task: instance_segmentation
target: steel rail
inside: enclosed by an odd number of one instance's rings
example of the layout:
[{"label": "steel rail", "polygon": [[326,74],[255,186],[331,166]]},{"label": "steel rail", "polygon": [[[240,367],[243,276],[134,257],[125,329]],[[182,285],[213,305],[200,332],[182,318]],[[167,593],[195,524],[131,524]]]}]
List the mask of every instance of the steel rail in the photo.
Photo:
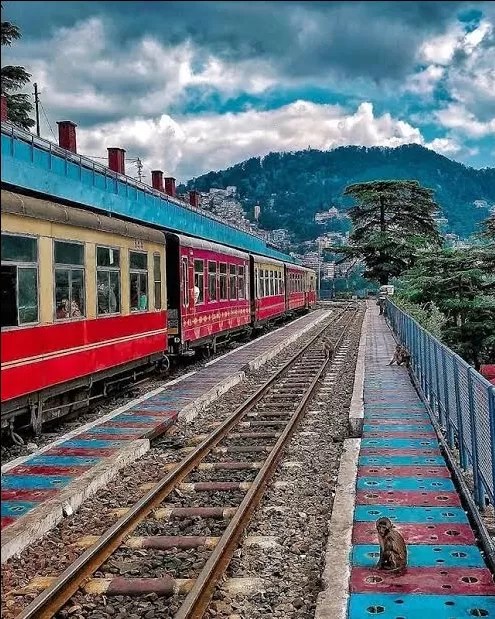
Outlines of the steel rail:
[{"label": "steel rail", "polygon": [[[331,360],[325,359],[302,397],[301,401],[278,440],[269,454],[265,462],[239,506],[237,510],[178,611],[173,619],[201,619],[211,599],[218,581],[229,564],[231,559],[248,524],[252,514],[263,496],[266,485],[275,471],[284,449],[290,440],[305,412],[309,401],[313,395],[320,378]],[[337,350],[354,319],[356,315],[344,329],[335,344]]]},{"label": "steel rail", "polygon": [[[242,403],[222,425],[214,431],[188,455],[169,473],[133,505],[127,513],[119,519],[100,536],[97,542],[82,554],[48,587],[39,595],[18,615],[15,619],[50,619],[115,551],[129,534],[143,521],[206,456],[259,401],[276,381],[280,379],[329,328],[337,325],[350,309],[354,309],[352,322],[358,311],[359,307],[348,304],[331,324],[324,327],[299,351],[292,357],[250,397]],[[318,376],[322,375],[320,369]]]}]

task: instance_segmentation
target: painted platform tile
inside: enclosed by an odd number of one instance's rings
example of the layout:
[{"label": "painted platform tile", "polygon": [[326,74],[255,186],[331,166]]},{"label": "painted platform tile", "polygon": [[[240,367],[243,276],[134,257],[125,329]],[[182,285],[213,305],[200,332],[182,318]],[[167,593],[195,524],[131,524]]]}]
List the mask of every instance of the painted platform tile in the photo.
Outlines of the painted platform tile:
[{"label": "painted platform tile", "polygon": [[[465,545],[463,544],[475,545],[476,541],[471,526],[467,523],[437,523],[433,524],[417,523],[400,523],[399,528],[407,544],[430,544]],[[353,529],[353,544],[376,544],[378,540],[374,521],[372,522],[355,522]]]},{"label": "painted platform tile", "polygon": [[[435,567],[439,568],[448,567],[472,567],[481,568],[485,567],[484,561],[477,546],[467,545],[410,545],[408,548],[408,566],[412,568],[427,567]],[[355,545],[352,551],[352,564],[356,566],[372,568],[376,565],[379,555],[379,545]]]},{"label": "painted platform tile", "polygon": [[435,456],[421,456],[413,454],[409,455],[402,452],[398,456],[396,451],[382,455],[360,455],[359,460],[359,466],[371,465],[400,467],[405,466],[420,466],[424,467],[437,466],[444,466],[445,462],[441,455]]},{"label": "painted platform tile", "polygon": [[459,497],[456,492],[443,492],[439,494],[435,492],[393,491],[373,491],[359,490],[356,495],[356,504],[363,505],[387,504],[401,506],[446,507],[460,507],[461,503]]},{"label": "painted platform tile", "polygon": [[411,594],[415,593],[444,595],[453,589],[459,595],[479,595],[490,596],[495,595],[495,584],[488,568],[477,568],[449,567],[440,569],[435,567],[423,567],[419,568],[409,567],[401,574],[394,574],[388,573],[383,570],[354,567],[351,573],[351,592],[364,593],[371,592],[398,593]]},{"label": "painted platform tile", "polygon": [[355,521],[363,521],[367,522],[374,521],[381,517],[387,517],[395,523],[425,523],[429,524],[442,523],[468,523],[467,516],[462,508],[420,507],[397,507],[386,505],[374,505],[370,506],[360,505],[356,505],[355,510]]},{"label": "painted platform tile", "polygon": [[379,617],[381,619],[468,619],[472,617],[486,617],[490,619],[495,618],[495,598],[490,596],[435,595],[414,595],[375,593],[355,593],[350,596],[348,619],[370,619]]},{"label": "painted platform tile", "polygon": [[400,457],[406,457],[407,459],[406,463],[414,464],[416,460],[422,457],[429,458],[433,458],[432,462],[439,462],[438,457],[442,462],[444,461],[441,455],[440,448],[438,447],[431,449],[397,449],[369,447],[362,446],[360,452],[361,456],[368,456],[395,457],[400,454]]},{"label": "painted platform tile", "polygon": [[393,474],[396,477],[411,477],[420,478],[424,477],[445,478],[451,478],[450,473],[446,466],[441,466],[435,467],[426,465],[424,466],[387,466],[376,464],[359,466],[358,471],[358,476],[387,477]]},{"label": "painted platform tile", "polygon": [[429,478],[423,477],[419,478],[405,477],[395,477],[392,472],[390,476],[382,478],[378,477],[358,477],[357,482],[357,490],[388,490],[411,491],[428,491],[437,492],[441,490],[451,492],[455,490],[452,480],[447,478]]},{"label": "painted platform tile", "polygon": [[416,449],[421,450],[438,448],[438,441],[435,439],[395,439],[363,438],[361,444],[363,448],[377,449],[382,448],[400,450],[401,453],[405,449]]},{"label": "painted platform tile", "polygon": [[1,489],[1,501],[15,501],[39,503],[52,499],[59,494],[60,490],[56,489],[50,490],[37,490],[15,489]]},{"label": "painted platform tile", "polygon": [[3,517],[18,518],[24,515],[38,505],[39,503],[32,502],[28,501],[1,501],[1,516]]}]

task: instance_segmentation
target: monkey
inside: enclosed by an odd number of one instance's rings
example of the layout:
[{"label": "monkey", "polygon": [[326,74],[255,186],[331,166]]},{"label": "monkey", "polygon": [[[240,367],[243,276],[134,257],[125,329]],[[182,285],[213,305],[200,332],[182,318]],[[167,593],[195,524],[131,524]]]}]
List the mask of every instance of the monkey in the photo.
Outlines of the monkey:
[{"label": "monkey", "polygon": [[322,346],[325,359],[327,359],[332,360],[335,350],[333,343],[328,340],[329,339],[323,338],[322,342]]},{"label": "monkey", "polygon": [[378,563],[376,567],[391,572],[401,572],[407,567],[407,547],[403,537],[395,528],[390,519],[386,517],[377,519],[376,524],[380,547],[380,555]]},{"label": "monkey", "polygon": [[396,347],[394,354],[391,360],[388,365],[392,365],[395,362],[399,366],[403,364],[408,368],[410,364],[410,355],[406,348],[399,344]]}]

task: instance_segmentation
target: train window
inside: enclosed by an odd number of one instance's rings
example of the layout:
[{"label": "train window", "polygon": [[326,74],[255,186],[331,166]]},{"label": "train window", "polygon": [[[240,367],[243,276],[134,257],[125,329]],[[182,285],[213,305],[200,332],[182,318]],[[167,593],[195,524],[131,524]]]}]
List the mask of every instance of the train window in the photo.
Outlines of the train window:
[{"label": "train window", "polygon": [[98,315],[120,313],[120,250],[106,247],[96,247],[97,265],[97,311]]},{"label": "train window", "polygon": [[38,251],[36,238],[1,234],[1,287],[2,327],[16,326],[38,322]]},{"label": "train window", "polygon": [[129,254],[130,278],[130,307],[131,311],[143,311],[148,309],[148,258],[147,253],[130,251]]},{"label": "train window", "polygon": [[236,265],[229,265],[229,296],[231,300],[237,300],[237,292],[236,269]]},{"label": "train window", "polygon": [[189,306],[189,280],[188,265],[188,261],[187,257],[182,257],[181,263],[182,267],[182,299],[184,308]]},{"label": "train window", "polygon": [[265,297],[265,271],[266,270],[262,269],[260,271],[260,297],[263,298]]},{"label": "train window", "polygon": [[204,260],[194,260],[194,281],[195,291],[194,289],[195,304],[200,304],[204,302]]},{"label": "train window", "polygon": [[208,287],[209,301],[213,302],[217,300],[217,263],[209,260],[208,265]]},{"label": "train window", "polygon": [[220,300],[226,300],[227,298],[227,264],[223,263],[220,263]]},{"label": "train window", "polygon": [[155,253],[153,257],[154,263],[154,271],[153,269],[154,277],[154,306],[156,310],[160,310],[162,306],[162,300],[161,296],[162,291],[161,272],[161,257],[159,253]]},{"label": "train window", "polygon": [[245,299],[245,287],[244,266],[239,265],[237,269],[238,298],[241,299]]},{"label": "train window", "polygon": [[85,315],[85,309],[84,304],[85,294],[84,245],[74,242],[58,241],[54,241],[55,281],[55,316],[57,320],[72,318],[80,318]]}]

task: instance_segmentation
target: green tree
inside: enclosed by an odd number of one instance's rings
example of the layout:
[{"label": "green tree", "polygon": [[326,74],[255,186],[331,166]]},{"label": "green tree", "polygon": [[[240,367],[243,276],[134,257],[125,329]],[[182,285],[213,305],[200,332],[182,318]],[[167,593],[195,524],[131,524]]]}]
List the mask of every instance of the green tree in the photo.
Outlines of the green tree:
[{"label": "green tree", "polygon": [[428,255],[422,255],[414,266],[404,277],[405,283],[404,298],[426,309],[438,309],[446,319],[441,328],[443,340],[467,361],[477,368],[484,362],[493,362],[495,351],[495,296],[493,292],[495,284],[495,272],[486,257],[486,251],[482,248],[471,247],[464,249],[442,249]]},{"label": "green tree", "polygon": [[413,266],[414,262],[421,251],[439,246],[441,239],[433,216],[440,208],[433,198],[433,190],[422,187],[417,181],[383,180],[350,185],[344,190],[344,195],[353,197],[357,203],[349,212],[353,227],[349,240],[350,244],[346,247],[332,250],[363,260],[366,266],[365,277],[383,284],[388,284],[390,278],[398,276]]},{"label": "green tree", "polygon": [[[21,66],[6,65],[1,67],[1,94],[5,96],[7,100],[7,110],[9,120],[20,127],[27,130],[34,126],[35,121],[29,117],[33,109],[32,105],[27,94],[16,92],[29,83],[31,75]],[[14,24],[10,22],[1,20],[1,45],[10,47],[14,41],[21,38],[21,34],[19,28]]]}]

